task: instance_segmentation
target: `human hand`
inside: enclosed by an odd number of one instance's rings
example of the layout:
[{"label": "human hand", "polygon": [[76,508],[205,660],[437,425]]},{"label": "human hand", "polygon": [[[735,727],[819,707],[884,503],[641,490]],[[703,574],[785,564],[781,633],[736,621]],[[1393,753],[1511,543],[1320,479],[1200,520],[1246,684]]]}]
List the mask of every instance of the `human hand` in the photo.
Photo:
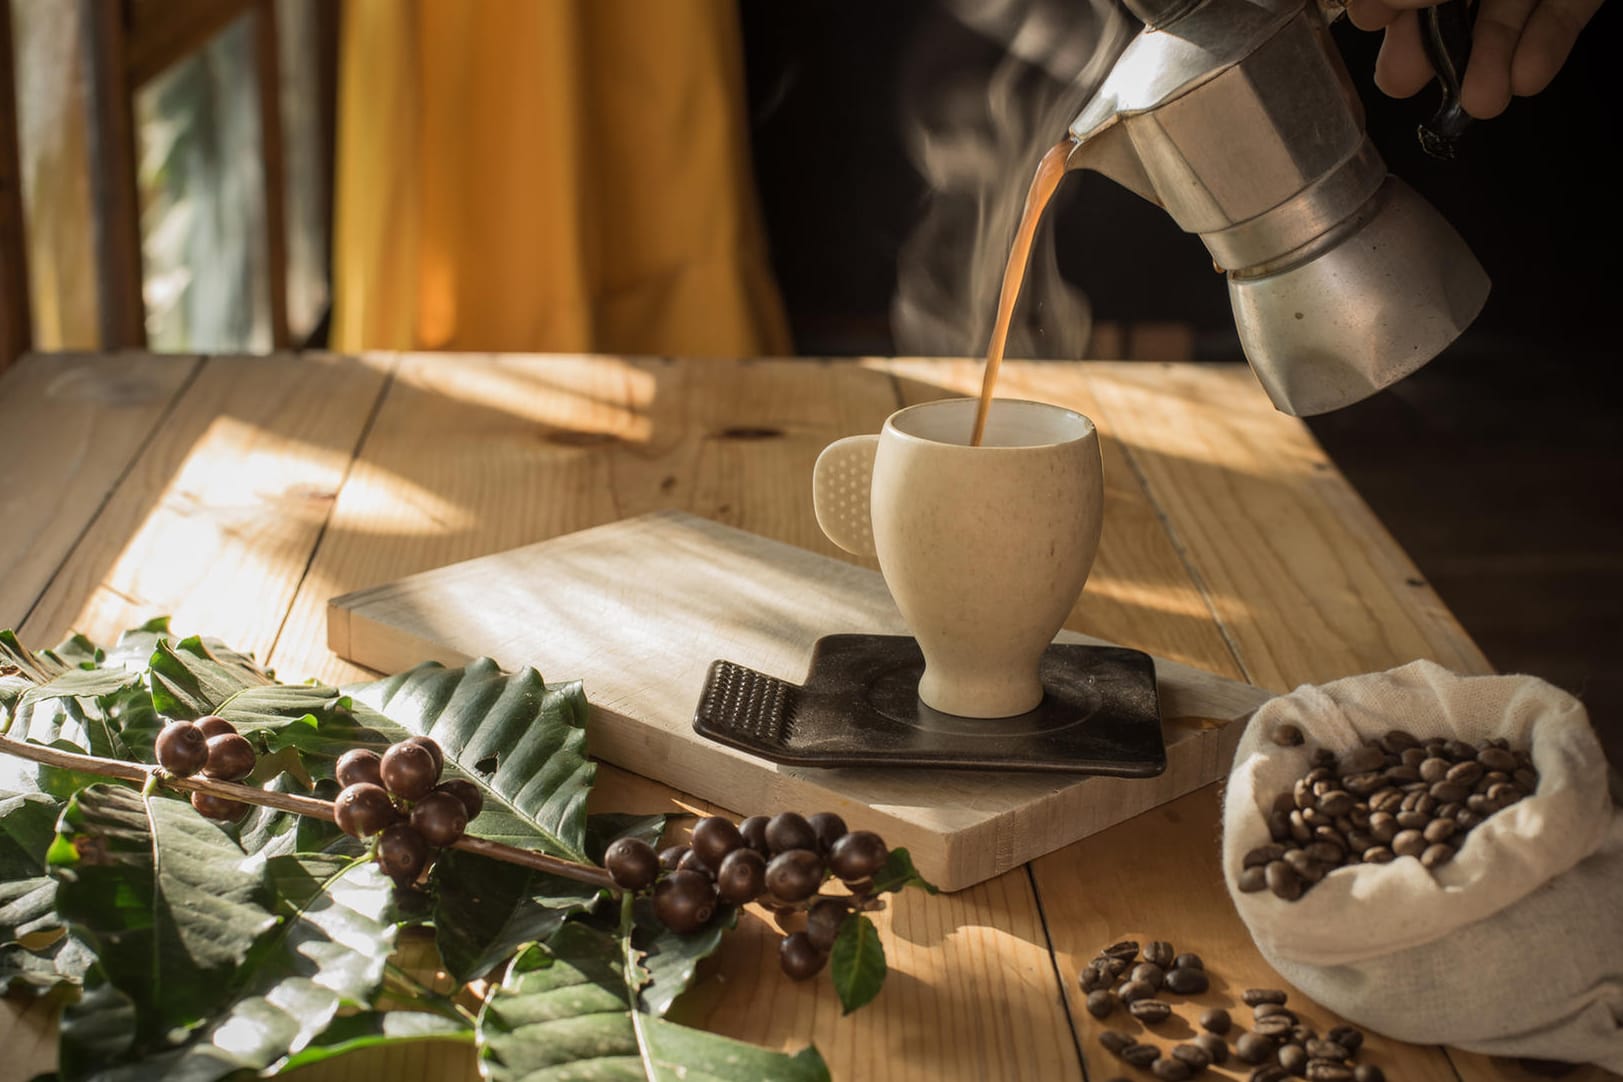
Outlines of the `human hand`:
[{"label": "human hand", "polygon": [[[1480,0],[1470,54],[1459,97],[1465,111],[1480,120],[1496,116],[1506,108],[1512,96],[1528,96],[1542,91],[1560,70],[1580,32],[1600,7],[1602,0]],[[1347,13],[1353,24],[1364,30],[1386,29],[1376,64],[1375,85],[1392,97],[1410,97],[1428,84],[1434,75],[1422,45],[1418,11],[1437,0],[1347,0]]]}]

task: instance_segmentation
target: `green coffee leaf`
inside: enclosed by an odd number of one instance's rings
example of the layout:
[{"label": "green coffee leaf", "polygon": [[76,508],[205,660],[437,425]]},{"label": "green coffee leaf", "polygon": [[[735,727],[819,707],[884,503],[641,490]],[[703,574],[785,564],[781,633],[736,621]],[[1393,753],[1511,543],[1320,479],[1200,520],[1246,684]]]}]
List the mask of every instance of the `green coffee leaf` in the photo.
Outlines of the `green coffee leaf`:
[{"label": "green coffee leaf", "polygon": [[887,971],[883,947],[876,928],[865,914],[854,914],[843,923],[832,947],[830,960],[833,982],[844,1013],[849,1014],[870,1002],[881,990]]},{"label": "green coffee leaf", "polygon": [[939,889],[922,878],[913,866],[909,852],[904,848],[890,850],[886,864],[873,879],[873,889],[875,893],[892,893],[899,892],[909,886],[919,888],[932,895],[939,893]]}]

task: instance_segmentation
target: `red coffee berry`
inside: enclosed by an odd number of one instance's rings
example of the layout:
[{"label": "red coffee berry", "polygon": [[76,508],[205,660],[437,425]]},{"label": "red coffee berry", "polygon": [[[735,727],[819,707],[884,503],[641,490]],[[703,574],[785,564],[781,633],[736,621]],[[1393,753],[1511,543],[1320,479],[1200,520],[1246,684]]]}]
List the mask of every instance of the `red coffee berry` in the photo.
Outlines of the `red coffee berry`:
[{"label": "red coffee berry", "polygon": [[453,844],[463,836],[467,822],[466,808],[456,797],[448,793],[431,791],[413,806],[410,813],[410,824],[431,847],[442,848]]},{"label": "red coffee berry", "polygon": [[715,888],[707,878],[697,872],[678,870],[671,873],[657,883],[654,890],[653,906],[656,917],[669,929],[679,934],[690,934],[703,928],[713,916],[716,902]]},{"label": "red coffee berry", "polygon": [[365,781],[348,786],[340,792],[334,803],[334,818],[340,829],[353,837],[364,838],[377,834],[393,824],[400,817],[386,791],[380,786]]},{"label": "red coffee berry", "polygon": [[645,889],[655,883],[659,870],[659,859],[652,846],[640,839],[627,837],[618,839],[609,845],[604,855],[604,866],[616,884],[623,889],[635,892]]},{"label": "red coffee berry", "polygon": [[190,776],[204,767],[208,757],[207,737],[197,725],[188,721],[175,721],[165,726],[156,739],[154,748],[158,764],[171,774],[180,777]]},{"label": "red coffee berry", "polygon": [[250,808],[247,804],[209,793],[194,791],[190,797],[192,806],[201,814],[210,819],[224,821],[235,821],[243,817]]},{"label": "red coffee berry", "polygon": [[399,885],[406,885],[416,880],[427,863],[428,847],[423,838],[405,822],[397,822],[384,830],[377,841],[376,860],[381,870]]},{"label": "red coffee berry", "polygon": [[345,752],[338,760],[335,769],[335,776],[340,786],[345,787],[362,783],[383,786],[380,771],[381,755],[370,749],[356,748]]},{"label": "red coffee berry", "polygon": [[878,835],[867,831],[855,831],[844,836],[835,844],[830,853],[830,865],[835,874],[844,881],[852,882],[870,878],[879,872],[885,865],[888,859],[888,849]]},{"label": "red coffee berry", "polygon": [[438,775],[431,752],[420,744],[404,741],[395,744],[385,751],[380,762],[380,775],[385,788],[394,796],[414,802],[434,788]]},{"label": "red coffee berry", "polygon": [[477,785],[465,779],[458,778],[442,782],[436,786],[435,791],[448,793],[457,798],[463,805],[470,821],[476,818],[482,810],[484,800],[482,792]]},{"label": "red coffee berry", "polygon": [[207,758],[202,770],[206,776],[219,780],[236,781],[246,777],[253,771],[256,760],[254,749],[247,739],[235,733],[211,736],[207,740]]},{"label": "red coffee berry", "polygon": [[235,726],[224,718],[217,715],[207,715],[197,719],[195,723],[203,732],[206,739],[219,735],[237,734]]}]

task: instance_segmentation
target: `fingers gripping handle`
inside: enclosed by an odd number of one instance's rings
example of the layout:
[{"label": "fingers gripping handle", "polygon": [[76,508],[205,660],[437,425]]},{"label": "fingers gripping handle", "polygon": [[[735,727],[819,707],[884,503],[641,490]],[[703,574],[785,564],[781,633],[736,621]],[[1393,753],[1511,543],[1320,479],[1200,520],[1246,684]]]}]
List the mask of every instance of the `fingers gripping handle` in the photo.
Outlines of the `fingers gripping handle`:
[{"label": "fingers gripping handle", "polygon": [[814,467],[813,486],[814,508],[819,525],[827,537],[842,549],[855,555],[870,556],[875,554],[870,507],[873,466],[878,443],[878,435],[862,435],[842,439],[831,444],[822,451]]}]

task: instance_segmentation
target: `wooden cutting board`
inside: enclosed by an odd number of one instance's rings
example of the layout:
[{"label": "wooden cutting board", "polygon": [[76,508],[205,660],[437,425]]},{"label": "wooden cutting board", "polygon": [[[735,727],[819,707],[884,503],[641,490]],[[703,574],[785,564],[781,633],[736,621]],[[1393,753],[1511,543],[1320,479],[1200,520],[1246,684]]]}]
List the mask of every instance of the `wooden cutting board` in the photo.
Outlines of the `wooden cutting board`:
[{"label": "wooden cutting board", "polygon": [[[581,678],[592,707],[588,747],[595,756],[743,814],[832,811],[909,849],[922,875],[949,891],[971,886],[1226,775],[1244,721],[1269,693],[1166,660],[1156,660],[1168,764],[1162,776],[1145,779],[948,771],[786,768],[710,742],[691,731],[693,716],[710,662],[721,657],[795,683],[803,681],[814,640],[835,632],[906,633],[879,573],[679,512],[663,511],[426,572],[333,599],[328,606],[328,642],[337,655],[379,671],[399,671],[429,659],[456,666],[483,654],[507,668],[534,666],[549,682]],[[1100,642],[1071,631],[1058,641]]]}]

